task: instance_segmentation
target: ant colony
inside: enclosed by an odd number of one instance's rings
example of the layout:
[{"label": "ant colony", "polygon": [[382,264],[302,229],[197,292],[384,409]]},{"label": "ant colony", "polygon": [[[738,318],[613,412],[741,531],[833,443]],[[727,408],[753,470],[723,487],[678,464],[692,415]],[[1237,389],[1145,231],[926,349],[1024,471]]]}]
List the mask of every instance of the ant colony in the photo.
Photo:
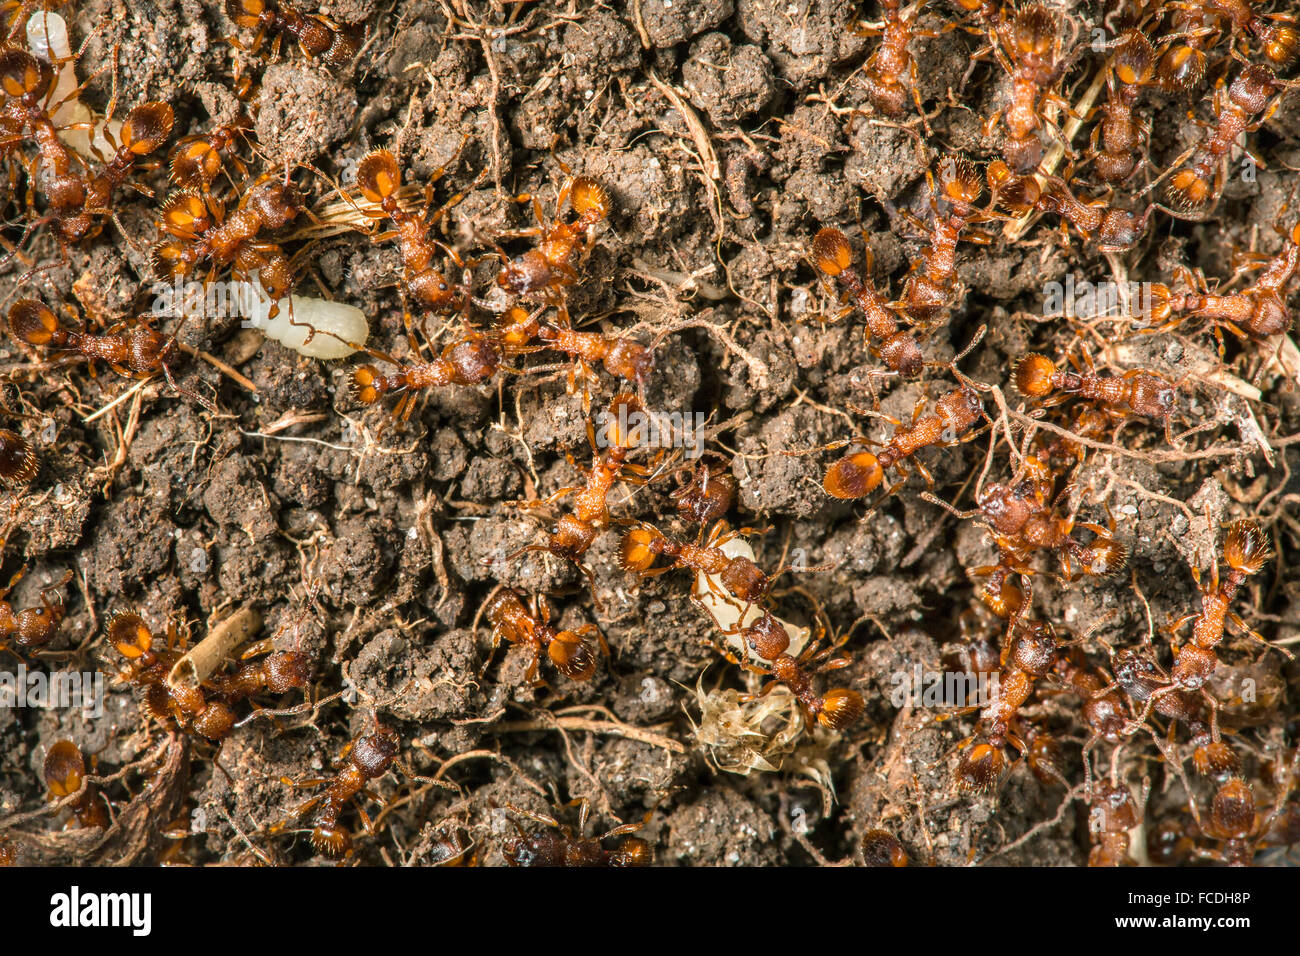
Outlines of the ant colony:
[{"label": "ant colony", "polygon": [[0,864],[301,864],[578,866],[850,864],[1293,865],[1300,831],[1295,594],[1300,358],[1292,328],[1300,250],[1295,118],[1300,19],[1282,4],[1245,0],[889,0],[811,5],[796,41],[782,5],[486,3],[311,4],[310,0],[207,0],[186,45],[158,40],[185,24],[102,0],[0,0],[0,317],[0,563],[0,704],[85,714],[38,720],[17,709],[0,788],[23,802],[0,815]]}]

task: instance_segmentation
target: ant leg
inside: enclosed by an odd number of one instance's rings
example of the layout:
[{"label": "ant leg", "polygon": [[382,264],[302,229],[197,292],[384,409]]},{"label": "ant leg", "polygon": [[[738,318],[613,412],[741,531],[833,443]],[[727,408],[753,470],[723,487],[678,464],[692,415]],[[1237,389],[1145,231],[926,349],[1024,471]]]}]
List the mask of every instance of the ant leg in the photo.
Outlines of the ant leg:
[{"label": "ant leg", "polygon": [[1229,611],[1227,616],[1242,632],[1246,636],[1271,649],[1279,650],[1289,659],[1294,660],[1295,656],[1290,650],[1282,646],[1270,642],[1255,630],[1249,627],[1237,613]]}]

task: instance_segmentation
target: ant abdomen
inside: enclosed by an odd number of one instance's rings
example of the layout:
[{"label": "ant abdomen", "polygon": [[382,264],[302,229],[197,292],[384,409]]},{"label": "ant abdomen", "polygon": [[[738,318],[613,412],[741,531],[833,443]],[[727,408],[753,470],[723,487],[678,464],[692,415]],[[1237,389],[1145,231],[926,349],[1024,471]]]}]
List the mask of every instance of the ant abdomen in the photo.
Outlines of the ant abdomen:
[{"label": "ant abdomen", "polygon": [[865,710],[865,701],[859,693],[847,688],[832,688],[825,693],[822,703],[823,709],[818,715],[818,722],[827,729],[842,730],[855,723]]},{"label": "ant abdomen", "polygon": [[1258,573],[1272,554],[1267,538],[1256,521],[1249,519],[1240,519],[1233,522],[1225,539],[1223,554],[1225,560],[1230,567],[1245,574],[1253,575]]},{"label": "ant abdomen", "polygon": [[883,481],[883,470],[874,454],[863,450],[846,456],[833,464],[826,473],[823,480],[824,490],[832,496],[844,500],[862,498],[874,491]]},{"label": "ant abdomen", "polygon": [[30,443],[18,433],[7,429],[0,429],[0,484],[10,487],[27,483],[36,476],[39,466],[38,459]]}]

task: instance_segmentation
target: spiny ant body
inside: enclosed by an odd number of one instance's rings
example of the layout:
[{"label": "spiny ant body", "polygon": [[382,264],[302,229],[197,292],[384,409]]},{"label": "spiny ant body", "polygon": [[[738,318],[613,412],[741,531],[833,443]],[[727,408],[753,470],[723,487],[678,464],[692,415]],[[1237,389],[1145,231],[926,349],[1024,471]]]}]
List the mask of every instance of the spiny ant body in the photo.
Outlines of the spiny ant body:
[{"label": "spiny ant body", "polygon": [[374,365],[369,364],[358,367],[352,373],[353,396],[363,405],[372,405],[388,394],[403,393],[392,414],[404,421],[409,418],[419,392],[425,389],[442,386],[471,386],[480,384],[493,376],[500,367],[501,353],[496,344],[482,334],[474,333],[445,347],[439,357],[430,361],[406,364],[391,356],[370,348],[363,349],[369,354],[387,361],[400,369],[396,373],[384,374]]},{"label": "spiny ant body", "polygon": [[270,298],[275,302],[288,294],[295,280],[289,259],[278,244],[258,238],[264,233],[280,229],[294,220],[302,209],[302,199],[294,184],[269,179],[254,185],[243,194],[236,210],[227,216],[223,205],[212,195],[189,191],[174,193],[163,206],[158,228],[174,238],[158,243],[153,252],[154,271],[161,277],[186,277],[196,272],[203,263],[209,263],[213,276],[221,267],[232,266],[238,276],[250,279],[256,276]]},{"label": "spiny ant body", "polygon": [[[954,443],[978,421],[982,414],[982,404],[975,390],[963,386],[944,395],[937,403],[933,413],[918,418],[909,426],[899,424],[894,434],[877,455],[863,450],[849,454],[833,464],[824,475],[823,484],[825,491],[834,497],[847,500],[864,497],[879,487],[888,468],[903,471],[901,464],[912,459],[918,450],[934,445]],[[914,464],[928,485],[933,485],[933,480],[925,466],[914,460]],[[899,484],[894,484],[887,492],[892,492]]]},{"label": "spiny ant body", "polygon": [[[1208,209],[1221,193],[1224,183],[1223,164],[1233,147],[1244,134],[1258,129],[1276,106],[1273,96],[1282,88],[1271,69],[1263,66],[1247,65],[1233,81],[1225,93],[1222,89],[1215,92],[1214,103],[1216,122],[1207,138],[1194,148],[1189,162],[1174,172],[1167,182],[1166,196],[1174,208],[1171,213],[1180,218],[1201,219],[1208,213]],[[1258,121],[1253,119],[1264,114]]]},{"label": "spiny ant body", "polygon": [[317,14],[305,14],[284,0],[226,0],[226,13],[238,27],[257,31],[249,51],[259,53],[269,36],[273,53],[277,53],[283,38],[287,36],[296,42],[303,55],[310,59],[319,59],[331,67],[345,66],[356,56],[364,33],[364,27],[342,25],[328,17]]},{"label": "spiny ant body", "polygon": [[921,350],[913,334],[900,329],[896,313],[872,285],[866,273],[860,274],[851,268],[851,250],[847,237],[837,229],[823,228],[814,237],[812,251],[815,264],[821,273],[838,281],[844,295],[863,317],[865,325],[865,336],[875,352],[879,354],[889,369],[907,377],[918,375],[924,362]]},{"label": "spiny ant body", "polygon": [[[52,800],[60,800],[81,791],[86,771],[84,758],[79,748],[69,740],[59,740],[50,747],[43,763],[42,774]],[[70,804],[70,808],[75,815],[80,826],[106,828],[109,824],[108,807],[102,794],[92,785],[87,785],[81,795]]]},{"label": "spiny ant body", "polygon": [[435,170],[426,189],[424,208],[418,211],[404,210],[397,197],[401,184],[401,174],[396,158],[388,150],[379,150],[366,155],[358,166],[356,178],[358,188],[366,199],[380,206],[383,215],[366,213],[370,218],[391,220],[395,229],[376,238],[381,239],[392,237],[397,239],[404,267],[403,289],[423,307],[435,311],[454,311],[464,309],[473,298],[465,285],[448,280],[443,273],[434,267],[434,257],[440,250],[448,254],[463,272],[467,266],[455,251],[432,237],[431,232],[447,211],[459,202],[464,194],[459,194],[432,212],[432,183],[442,176],[443,169]]},{"label": "spiny ant body", "polygon": [[124,676],[130,683],[143,690],[145,707],[157,720],[170,721],[211,741],[220,741],[230,734],[235,722],[234,714],[224,702],[210,699],[202,687],[183,681],[170,681],[169,675],[182,654],[172,646],[176,637],[174,625],[169,623],[167,649],[154,650],[155,637],[138,613],[124,612],[114,616],[108,626],[108,640],[129,664]]},{"label": "spiny ant body", "polygon": [[503,640],[529,648],[530,660],[525,679],[530,682],[536,681],[539,661],[543,651],[560,673],[572,681],[587,681],[594,675],[597,662],[597,646],[587,635],[600,632],[592,625],[587,625],[576,631],[560,630],[550,624],[550,611],[545,602],[534,599],[531,610],[514,591],[502,589],[490,599],[483,612],[493,627],[493,649]]},{"label": "spiny ant body", "polygon": [[[507,263],[498,277],[498,284],[509,293],[518,296],[548,294],[550,298],[562,287],[578,280],[577,266],[580,257],[591,249],[595,227],[607,218],[611,209],[608,193],[601,185],[585,176],[569,179],[562,188],[557,201],[557,218],[548,223],[542,213],[540,202],[534,199],[534,210],[538,226],[526,233],[539,237],[537,246],[520,257]],[[572,222],[560,218],[558,211],[563,209],[568,202],[575,216]]]}]

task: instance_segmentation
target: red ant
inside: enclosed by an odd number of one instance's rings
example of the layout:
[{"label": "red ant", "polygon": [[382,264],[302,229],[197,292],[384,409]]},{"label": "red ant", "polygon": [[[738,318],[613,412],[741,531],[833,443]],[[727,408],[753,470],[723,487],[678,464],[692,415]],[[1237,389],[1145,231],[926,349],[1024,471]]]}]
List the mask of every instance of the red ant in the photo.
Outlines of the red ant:
[{"label": "red ant", "polygon": [[[615,483],[625,478],[634,467],[626,463],[627,454],[634,448],[637,428],[632,421],[634,416],[644,416],[645,412],[640,399],[633,395],[626,393],[614,396],[604,416],[604,451],[596,451],[584,487],[561,489],[542,502],[530,503],[528,507],[542,507],[575,492],[573,513],[562,516],[547,535],[547,543],[527,546],[507,557],[508,562],[529,551],[546,551],[559,558],[573,562],[588,577],[594,592],[595,580],[591,571],[580,562],[597,537],[610,523],[608,496]],[[597,445],[594,430],[589,424],[589,436],[594,449]]]},{"label": "red ant", "polygon": [[227,161],[231,163],[241,177],[248,175],[246,167],[233,153],[237,140],[247,133],[248,127],[244,122],[218,126],[207,133],[188,136],[180,139],[170,154],[170,178],[175,185],[183,189],[207,192]]},{"label": "red ant", "polygon": [[[1202,585],[1199,566],[1193,566],[1192,573],[1201,595],[1201,611],[1189,613],[1169,624],[1168,631],[1172,636],[1186,623],[1193,622],[1191,642],[1176,648],[1170,686],[1189,691],[1200,690],[1218,665],[1215,649],[1223,638],[1227,621],[1231,621],[1246,634],[1268,647],[1276,647],[1246,625],[1230,607],[1233,599],[1248,577],[1259,573],[1271,554],[1264,533],[1256,522],[1249,518],[1232,522],[1224,542],[1223,555],[1229,569],[1221,578],[1216,561],[1209,585]],[[1293,656],[1284,648],[1280,648],[1289,657]]]},{"label": "red ant", "polygon": [[11,604],[5,599],[26,572],[25,568],[16,573],[0,593],[0,638],[6,639],[5,650],[15,646],[25,652],[32,652],[45,647],[54,639],[65,616],[66,609],[61,599],[55,602],[49,596],[58,594],[58,590],[72,578],[72,572],[68,571],[58,583],[42,589],[40,593],[41,606],[28,608],[15,613]]},{"label": "red ant", "polygon": [[1149,39],[1140,31],[1130,31],[1118,40],[1118,48],[1108,68],[1106,77],[1109,96],[1106,103],[1097,108],[1102,118],[1093,129],[1089,146],[1098,178],[1107,183],[1120,183],[1132,176],[1142,156],[1142,146],[1147,133],[1147,126],[1134,116],[1134,109],[1142,87],[1150,83],[1154,72],[1155,52]]},{"label": "red ant", "polygon": [[501,588],[490,597],[481,612],[493,626],[493,653],[502,640],[528,646],[531,659],[524,679],[531,684],[536,681],[540,656],[543,651],[563,676],[575,681],[589,681],[595,673],[597,661],[596,647],[586,636],[594,632],[607,656],[609,652],[603,637],[594,625],[585,625],[576,631],[558,630],[550,624],[550,608],[544,598],[532,597],[531,608],[527,607],[516,592]]},{"label": "red ant", "polygon": [[[543,344],[537,347],[556,350],[570,355],[586,380],[590,375],[589,363],[601,362],[609,373],[635,383],[641,393],[653,367],[653,346],[649,348],[628,337],[578,331],[571,328],[567,307],[561,301],[557,306],[557,323],[553,324],[540,321],[541,310],[530,311],[522,306],[514,306],[506,312],[499,327],[500,338],[512,352],[530,351],[529,343],[535,340]],[[587,394],[584,387],[584,411],[589,411]]]},{"label": "red ant", "polygon": [[1253,34],[1260,43],[1260,51],[1276,67],[1283,70],[1292,64],[1300,54],[1300,31],[1297,27],[1298,21],[1296,15],[1283,13],[1257,14],[1252,6],[1251,0],[1202,0],[1206,8],[1214,13],[1231,21],[1234,29],[1240,34]]},{"label": "red ant", "polygon": [[294,282],[292,267],[282,248],[273,242],[256,241],[260,233],[282,228],[297,217],[302,208],[302,200],[295,186],[289,182],[263,181],[249,188],[242,196],[236,211],[227,216],[222,203],[210,194],[205,196],[194,192],[176,192],[164,203],[158,229],[175,238],[158,243],[153,252],[154,271],[162,278],[189,276],[206,260],[211,264],[209,279],[223,266],[232,265],[243,278],[256,276],[271,299],[276,302],[288,294]]},{"label": "red ant", "polygon": [[174,121],[173,110],[169,104],[154,101],[135,106],[128,114],[120,130],[121,144],[99,172],[85,178],[83,200],[73,209],[60,209],[57,224],[60,234],[66,241],[73,242],[89,236],[96,216],[110,213],[113,191],[125,181],[141,158],[159,149],[170,135]]},{"label": "red ant", "polygon": [[38,300],[24,299],[12,305],[8,317],[11,330],[16,339],[36,348],[52,348],[79,355],[90,361],[104,361],[120,375],[138,378],[147,378],[161,371],[172,389],[210,409],[213,405],[210,401],[177,384],[172,375],[169,358],[176,347],[175,336],[167,337],[141,321],[127,328],[117,324],[102,334],[92,334],[63,328],[54,313]]},{"label": "red ant", "polygon": [[1055,476],[1037,459],[1030,457],[1025,460],[1026,476],[1007,485],[997,484],[988,486],[977,495],[978,510],[969,512],[957,511],[930,494],[926,498],[964,519],[980,514],[988,523],[1003,559],[1000,565],[974,569],[971,573],[979,576],[1011,570],[1022,574],[1030,572],[1024,563],[1029,552],[1042,549],[1057,551],[1065,578],[1072,581],[1074,574],[1071,559],[1077,562],[1085,575],[1102,578],[1118,573],[1127,563],[1127,549],[1114,538],[1113,520],[1108,528],[1089,522],[1077,523],[1097,537],[1085,546],[1071,537],[1077,521],[1074,516],[1058,517],[1052,499]]},{"label": "red ant", "polygon": [[[909,476],[902,463],[910,460],[929,487],[934,485],[933,477],[925,466],[913,457],[918,450],[932,445],[956,443],[983,415],[983,406],[978,394],[969,386],[962,386],[944,395],[936,404],[934,413],[921,416],[919,404],[910,426],[893,419],[896,429],[893,435],[878,454],[860,451],[845,456],[830,466],[823,479],[823,487],[830,496],[845,500],[865,497],[880,486],[886,469],[894,469],[903,474],[903,479],[886,488],[885,496],[892,494]],[[869,439],[859,438],[829,446],[835,447],[854,442],[880,444]]]},{"label": "red ant", "polygon": [[1286,302],[1288,285],[1300,267],[1300,222],[1287,237],[1281,252],[1267,263],[1263,271],[1251,286],[1242,292],[1226,295],[1210,295],[1204,278],[1186,269],[1179,269],[1182,279],[1193,288],[1204,290],[1198,293],[1175,294],[1164,284],[1153,285],[1151,292],[1151,315],[1153,323],[1163,323],[1150,331],[1164,331],[1177,325],[1184,319],[1181,315],[1171,320],[1170,316],[1182,312],[1193,318],[1208,318],[1213,322],[1221,353],[1223,348],[1221,328],[1243,339],[1264,339],[1284,333],[1290,328],[1291,316]]},{"label": "red ant", "polygon": [[[1016,367],[1016,387],[1025,396],[1054,403],[1071,394],[1100,403],[1110,409],[1123,410],[1159,421],[1164,426],[1167,442],[1174,444],[1169,424],[1176,413],[1177,387],[1162,377],[1140,368],[1127,371],[1120,376],[1098,375],[1085,355],[1087,370],[1080,373],[1060,370],[1048,357],[1031,352],[1021,358]],[[1056,391],[1057,397],[1048,399]]]},{"label": "red ant", "polygon": [[[965,750],[957,770],[958,783],[963,789],[991,791],[1001,778],[1008,765],[1004,749],[1009,742],[1026,760],[1033,756],[1036,765],[1040,754],[1051,748],[1031,746],[1015,725],[1018,712],[1032,693],[1035,682],[1048,675],[1063,650],[1070,645],[1061,641],[1050,623],[1017,617],[1009,631],[1009,645],[993,698],[981,711],[976,734],[961,741],[956,749]],[[1041,769],[1051,765],[1049,760]]]},{"label": "red ant", "polygon": [[[619,825],[599,836],[590,838],[577,837],[553,818],[513,808],[518,812],[552,829],[527,834],[516,824],[517,838],[506,840],[501,848],[507,865],[525,867],[637,867],[652,865],[654,859],[653,848],[645,839],[628,835],[642,828],[650,817],[640,822]],[[579,808],[579,832],[585,831],[589,813],[589,804],[584,798]],[[613,850],[604,849],[604,840],[624,836]]]},{"label": "red ant", "polygon": [[92,785],[85,783],[86,770],[84,757],[78,747],[69,740],[59,740],[50,746],[43,763],[42,772],[51,800],[60,800],[82,792],[69,806],[77,818],[79,825],[86,828],[107,828],[110,822],[107,803],[103,795]]},{"label": "red ant", "polygon": [[939,34],[917,30],[914,25],[926,0],[917,0],[904,11],[901,0],[879,0],[884,20],[882,28],[855,23],[854,30],[860,36],[882,36],[881,42],[866,61],[865,76],[868,97],[876,111],[897,118],[904,114],[909,92],[924,122],[926,117],[919,96],[917,64],[907,47],[912,39],[918,37],[933,37]]},{"label": "red ant", "polygon": [[[304,56],[310,59],[318,58],[331,67],[345,66],[356,56],[365,32],[364,25],[342,25],[328,17],[317,14],[304,14],[283,0],[226,0],[226,14],[238,27],[258,31],[247,51],[257,54],[269,35],[271,39],[271,54],[277,57],[283,36],[294,38]],[[231,44],[244,49],[236,39],[228,38]]]},{"label": "red ant", "polygon": [[1166,196],[1175,208],[1160,207],[1177,218],[1201,221],[1208,216],[1223,189],[1228,155],[1241,137],[1260,128],[1277,108],[1281,96],[1273,96],[1286,88],[1267,67],[1248,64],[1225,91],[1221,87],[1216,90],[1213,103],[1216,122],[1207,138],[1179,159],[1191,157],[1190,162],[1173,173],[1166,188]]},{"label": "red ant", "polygon": [[861,313],[865,323],[864,334],[869,344],[874,339],[873,351],[880,355],[889,369],[909,378],[919,374],[923,361],[920,347],[912,333],[900,330],[896,314],[883,296],[878,293],[870,282],[871,254],[867,248],[866,270],[860,274],[851,268],[851,250],[847,236],[834,228],[823,228],[813,237],[812,252],[815,264],[822,274],[838,281],[846,298]]},{"label": "red ant", "polygon": [[812,679],[815,675],[849,667],[852,662],[847,654],[836,654],[848,638],[848,632],[818,651],[819,640],[810,641],[797,657],[785,652],[790,638],[784,627],[765,611],[750,627],[742,629],[741,633],[747,646],[756,650],[767,663],[743,662],[726,648],[715,643],[715,649],[730,661],[751,672],[770,676],[771,680],[755,694],[742,695],[740,699],[744,703],[764,697],[780,686],[786,687],[798,701],[806,721],[836,731],[848,729],[865,711],[865,701],[858,692],[848,688],[832,688],[823,695],[817,694]]},{"label": "red ant", "polygon": [[360,349],[397,367],[400,371],[388,375],[382,374],[376,366],[368,364],[356,368],[352,374],[352,388],[355,398],[363,405],[372,405],[385,395],[397,392],[403,393],[392,413],[401,421],[409,420],[420,391],[427,388],[450,385],[469,386],[480,384],[493,376],[500,366],[501,354],[497,346],[482,334],[474,333],[445,347],[439,357],[430,361],[406,364],[390,355],[368,347]]},{"label": "red ant", "polygon": [[[932,229],[928,229],[907,211],[901,212],[904,218],[930,236],[930,241],[912,265],[912,271],[905,283],[900,308],[913,322],[924,325],[936,322],[955,299],[958,291],[956,272],[958,243],[970,223],[986,219],[988,214],[975,211],[974,204],[982,193],[983,187],[975,166],[966,159],[949,156],[940,165],[939,189],[948,211],[942,213],[932,177],[927,171],[934,222]],[[969,241],[986,242],[988,237],[981,235],[966,235]]]},{"label": "red ant", "polygon": [[[392,765],[400,749],[400,740],[395,732],[376,725],[374,732],[357,736],[348,746],[347,762],[332,780],[317,779],[295,783],[287,780],[282,781],[290,786],[307,787],[328,783],[328,788],[294,810],[292,816],[296,818],[316,806],[312,819],[311,843],[316,850],[332,858],[340,858],[351,853],[353,843],[351,834],[339,824],[342,813],[351,800],[364,792],[368,783],[384,775]],[[358,810],[368,833],[373,831],[371,820],[360,806]],[[283,829],[283,824],[278,824],[273,830]]]},{"label": "red ant", "polygon": [[211,741],[220,741],[230,734],[235,722],[234,714],[223,701],[209,699],[201,687],[182,681],[169,680],[170,673],[183,654],[174,647],[177,640],[175,623],[168,621],[168,648],[154,651],[154,636],[141,617],[134,612],[119,612],[108,623],[108,640],[128,662],[129,668],[124,674],[125,679],[145,692],[144,703],[147,711],[160,721],[172,720],[184,730],[190,730]]},{"label": "red ant", "polygon": [[[706,576],[709,587],[714,588],[714,577],[726,592],[746,606],[761,602],[767,595],[774,576],[770,578],[750,559],[742,555],[729,555],[722,547],[726,542],[755,530],[748,527],[726,532],[724,523],[719,522],[713,526],[709,535],[700,545],[672,540],[651,525],[641,524],[626,532],[620,545],[620,562],[623,569],[643,577],[651,577],[676,568],[688,568]],[[669,559],[670,565],[655,568],[653,563],[661,556]]]},{"label": "red ant", "polygon": [[463,274],[470,268],[454,250],[430,236],[430,232],[447,212],[462,200],[465,194],[460,192],[432,213],[433,185],[444,173],[444,167],[433,172],[425,188],[425,204],[422,210],[414,212],[403,209],[398,199],[402,176],[396,159],[387,149],[368,153],[357,168],[356,183],[364,198],[380,207],[382,213],[360,210],[370,219],[381,221],[386,218],[394,224],[394,230],[376,236],[375,241],[397,238],[405,270],[403,289],[424,307],[436,311],[465,310],[473,299],[467,285],[451,282],[432,265],[434,255],[440,250],[449,255]]},{"label": "red ant", "polygon": [[[611,206],[609,196],[604,187],[587,177],[569,178],[562,188],[556,202],[557,218],[547,223],[539,200],[526,194],[516,197],[520,201],[532,200],[538,226],[517,234],[521,236],[534,235],[538,237],[538,246],[505,265],[498,277],[498,284],[509,293],[519,296],[527,296],[543,293],[553,300],[555,291],[561,287],[576,282],[578,278],[576,267],[579,256],[589,251],[593,243],[593,229],[608,217]],[[558,216],[567,202],[577,218],[572,222],[566,222]]]},{"label": "red ant", "polygon": [[1043,157],[1039,130],[1045,123],[1039,112],[1047,101],[1060,99],[1052,90],[1070,62],[1062,57],[1062,43],[1056,14],[1043,4],[1034,4],[1017,10],[1009,19],[1000,21],[993,30],[995,55],[1011,79],[1011,104],[1006,110],[994,112],[985,125],[986,134],[992,131],[1001,116],[1006,128],[1002,152],[1009,163],[1021,172],[1036,168]]}]

